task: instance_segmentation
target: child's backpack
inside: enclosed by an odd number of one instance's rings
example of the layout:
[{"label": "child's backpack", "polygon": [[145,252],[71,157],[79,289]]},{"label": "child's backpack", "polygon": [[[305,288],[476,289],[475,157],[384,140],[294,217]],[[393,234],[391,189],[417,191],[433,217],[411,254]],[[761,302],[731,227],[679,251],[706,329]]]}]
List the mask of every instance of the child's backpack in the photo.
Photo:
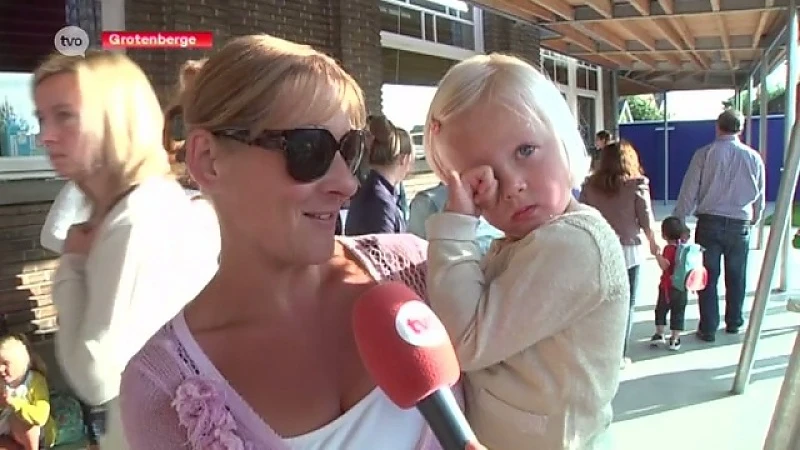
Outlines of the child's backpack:
[{"label": "child's backpack", "polygon": [[83,416],[83,410],[79,401],[74,397],[62,392],[52,392],[50,397],[51,415],[56,424],[57,434],[55,445],[67,445],[85,441],[85,428]]},{"label": "child's backpack", "polygon": [[671,279],[673,287],[681,291],[696,292],[705,289],[708,279],[708,273],[703,264],[703,247],[697,244],[682,242],[676,248],[674,269]]}]

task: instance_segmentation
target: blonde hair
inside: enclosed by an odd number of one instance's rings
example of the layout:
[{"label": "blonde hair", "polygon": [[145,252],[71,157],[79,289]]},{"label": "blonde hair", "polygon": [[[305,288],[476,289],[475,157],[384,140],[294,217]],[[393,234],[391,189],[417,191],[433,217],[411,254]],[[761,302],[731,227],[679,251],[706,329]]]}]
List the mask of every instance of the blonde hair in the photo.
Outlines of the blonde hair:
[{"label": "blonde hair", "polygon": [[189,132],[195,129],[214,131],[226,128],[238,128],[250,131],[250,137],[254,138],[265,130],[279,131],[302,125],[319,125],[325,123],[339,111],[345,110],[354,128],[363,128],[366,117],[364,95],[357,82],[331,58],[308,46],[291,42],[268,35],[249,35],[232,39],[221,49],[208,59],[185,92],[183,103],[184,119]]},{"label": "blonde hair", "polygon": [[445,127],[450,119],[478,105],[493,102],[504,105],[534,125],[548,128],[560,143],[565,154],[573,187],[580,186],[588,172],[590,160],[579,130],[579,125],[557,87],[543,74],[533,66],[516,57],[494,53],[489,55],[477,55],[459,63],[450,68],[441,81],[430,106],[425,126],[424,137],[425,151],[432,168],[441,179],[445,179],[444,174],[451,170],[436,146],[437,134],[440,128]]},{"label": "blonde hair", "polygon": [[50,77],[62,74],[74,74],[77,78],[82,101],[81,124],[99,140],[101,147],[101,156],[105,170],[109,170],[118,188],[123,191],[154,175],[168,175],[170,171],[167,155],[162,146],[163,115],[157,96],[142,69],[126,56],[120,53],[91,51],[84,56],[68,56],[56,54],[49,57],[34,71],[33,90]]},{"label": "blonde hair", "polygon": [[169,160],[172,172],[184,188],[198,189],[197,185],[192,178],[184,162],[184,151],[185,135],[178,138],[175,132],[176,127],[184,128],[182,101],[187,88],[192,82],[208,59],[188,60],[180,67],[178,79],[171,102],[164,112],[163,145],[169,156]]},{"label": "blonde hair", "polygon": [[38,372],[45,377],[47,376],[47,370],[46,365],[41,357],[33,349],[28,339],[23,334],[8,334],[0,337],[0,348],[9,344],[18,345],[18,349],[23,351],[27,357],[27,364],[30,370],[33,370]]}]

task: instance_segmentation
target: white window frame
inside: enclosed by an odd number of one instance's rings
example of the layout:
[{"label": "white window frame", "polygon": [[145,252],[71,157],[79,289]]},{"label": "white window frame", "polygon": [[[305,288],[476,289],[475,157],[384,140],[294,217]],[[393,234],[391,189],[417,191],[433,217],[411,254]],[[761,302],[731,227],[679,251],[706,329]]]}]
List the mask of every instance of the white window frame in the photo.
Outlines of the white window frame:
[{"label": "white window frame", "polygon": [[[422,39],[387,31],[381,31],[381,43],[383,47],[440,57],[459,61],[484,52],[483,19],[483,12],[480,8],[473,6],[473,17],[471,23],[473,27],[473,40],[475,49],[471,50],[460,47],[439,43],[426,39]],[[458,22],[469,23],[468,21],[413,5],[400,0],[378,0],[378,1],[414,11],[423,12]],[[423,21],[422,26],[422,35],[425,36],[425,25]]]},{"label": "white window frame", "polygon": [[[542,49],[540,52],[540,62],[543,68],[544,59],[552,59],[566,61],[568,70],[568,85],[553,81],[561,92],[565,94],[567,102],[571,111],[576,118],[578,117],[578,109],[577,107],[578,95],[595,99],[595,130],[599,131],[604,128],[604,111],[603,72],[602,68],[553,51]],[[589,90],[577,87],[577,70],[580,65],[591,70],[594,69],[597,75],[597,91]]]},{"label": "white window frame", "polygon": [[[22,156],[18,157],[0,156],[0,180],[36,179],[49,178],[55,178],[56,174],[47,156]],[[125,0],[101,0],[101,27],[103,31],[120,31],[125,29],[125,10],[124,6]]]}]

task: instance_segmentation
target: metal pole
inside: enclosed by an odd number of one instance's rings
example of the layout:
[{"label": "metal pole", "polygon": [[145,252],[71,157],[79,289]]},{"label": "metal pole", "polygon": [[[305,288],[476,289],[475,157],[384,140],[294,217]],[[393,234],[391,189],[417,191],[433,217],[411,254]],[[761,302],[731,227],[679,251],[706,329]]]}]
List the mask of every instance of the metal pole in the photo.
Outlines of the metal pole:
[{"label": "metal pole", "polygon": [[746,114],[746,120],[745,141],[748,146],[752,146],[752,137],[753,115],[753,94],[754,90],[753,81],[753,76],[748,77],[747,95],[745,108]]},{"label": "metal pole", "polygon": [[796,339],[794,348],[785,373],[784,379],[764,445],[763,450],[793,450],[797,448],[793,443],[797,441],[800,412],[800,333],[798,333]]},{"label": "metal pole", "polygon": [[771,292],[771,286],[782,241],[786,235],[785,230],[800,171],[800,121],[793,124],[791,138],[785,152],[789,157],[786,168],[780,181],[773,220],[767,243],[764,259],[761,269],[752,309],[750,314],[749,321],[731,393],[742,394],[748,383],[753,366],[756,347],[761,331],[763,321]]},{"label": "metal pole", "polygon": [[669,121],[667,97],[667,92],[665,91],[663,95],[663,109],[664,117],[663,121],[664,125],[664,204],[667,205],[669,201],[669,154],[670,156],[669,147]]},{"label": "metal pole", "polygon": [[[788,0],[788,18],[786,48],[787,71],[785,95],[785,113],[784,118],[785,142],[789,141],[792,125],[795,120],[795,113],[797,97],[798,65],[797,57],[798,35],[797,6],[796,0]],[[779,282],[779,289],[784,292],[788,290],[788,281],[790,253],[791,231],[790,227],[786,227],[781,256],[781,268]],[[789,156],[784,152],[784,171]],[[794,196],[789,199],[791,205]],[[791,221],[791,215],[785,219]]]},{"label": "metal pole", "polygon": [[[768,71],[763,69],[760,73],[759,92],[760,113],[759,126],[759,152],[765,165],[767,164],[768,131],[768,88],[767,81]],[[765,224],[763,216],[758,225],[757,244],[756,249],[761,250],[764,248]],[[769,55],[769,51],[765,51],[762,56],[762,60],[766,60]]]},{"label": "metal pole", "polygon": [[611,99],[613,107],[613,119],[612,123],[613,127],[613,134],[616,140],[620,139],[619,130],[619,117],[620,113],[619,108],[619,96],[618,83],[619,71],[615,69],[611,71]]}]

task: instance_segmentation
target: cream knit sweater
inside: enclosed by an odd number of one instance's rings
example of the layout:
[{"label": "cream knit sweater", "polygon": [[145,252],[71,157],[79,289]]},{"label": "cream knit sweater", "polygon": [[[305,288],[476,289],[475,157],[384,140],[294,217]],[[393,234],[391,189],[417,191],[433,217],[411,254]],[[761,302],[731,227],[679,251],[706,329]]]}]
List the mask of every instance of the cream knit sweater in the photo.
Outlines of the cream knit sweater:
[{"label": "cream knit sweater", "polygon": [[449,331],[466,377],[467,416],[481,442],[491,449],[514,450],[596,450],[612,420],[611,402],[617,391],[629,297],[628,279],[619,238],[595,209],[576,203],[571,204],[568,212],[517,241],[506,240],[496,241],[483,261],[474,242],[477,218],[449,213],[436,214],[428,220],[428,291],[430,303]]}]

